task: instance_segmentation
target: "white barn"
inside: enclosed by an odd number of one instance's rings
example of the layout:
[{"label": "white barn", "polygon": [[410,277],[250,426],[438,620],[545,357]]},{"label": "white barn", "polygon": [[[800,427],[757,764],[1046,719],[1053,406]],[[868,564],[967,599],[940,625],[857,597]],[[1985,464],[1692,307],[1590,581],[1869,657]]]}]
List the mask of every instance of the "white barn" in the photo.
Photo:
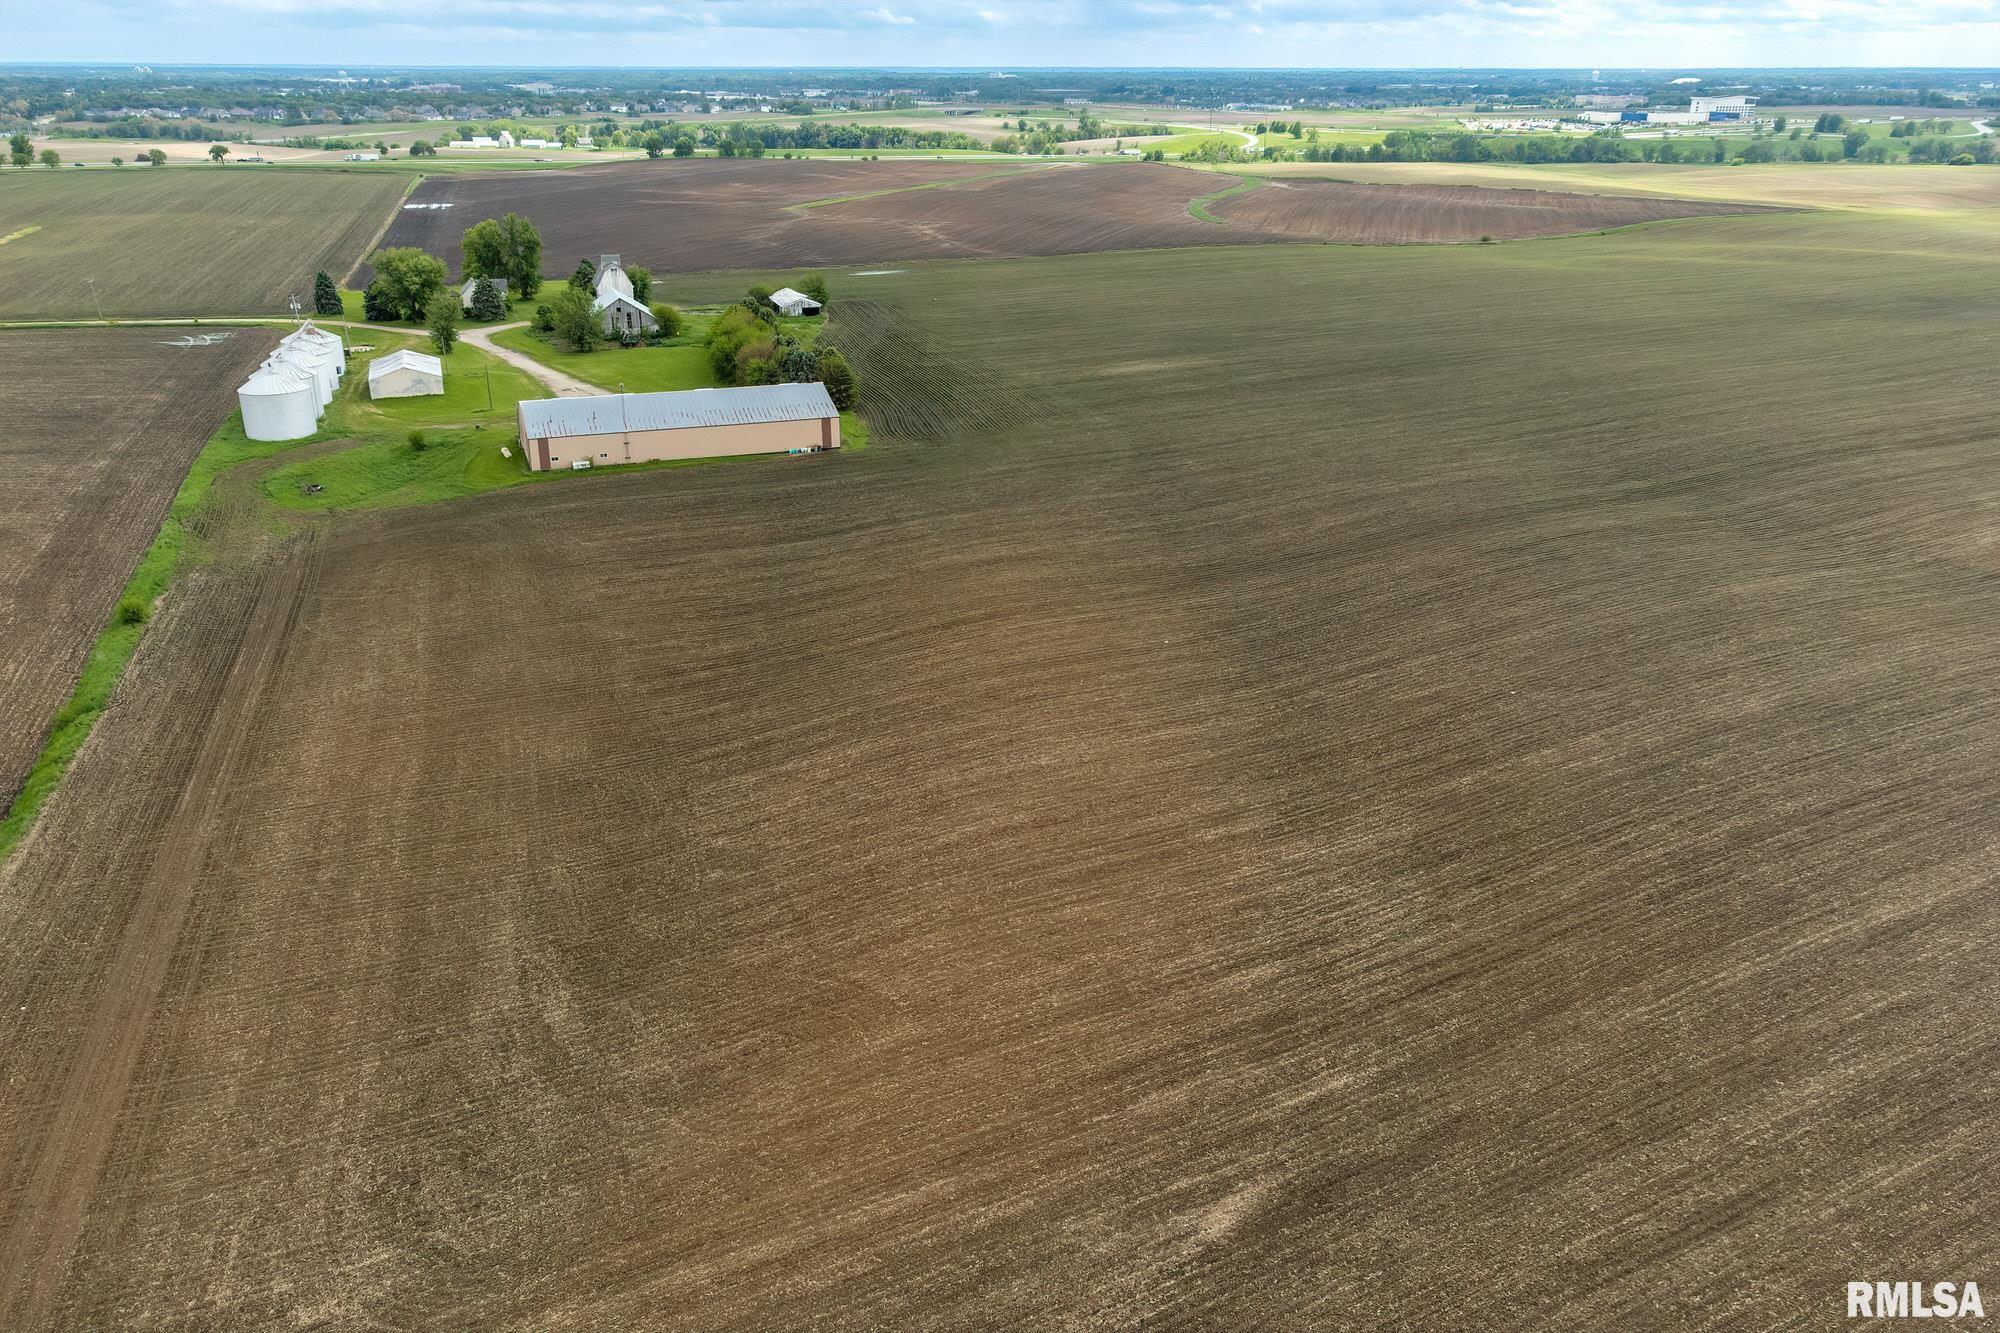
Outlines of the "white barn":
[{"label": "white barn", "polygon": [[630,277],[623,269],[619,254],[608,254],[600,257],[595,284],[596,295],[592,307],[599,313],[604,331],[613,337],[625,332],[644,332],[657,328],[658,320],[647,306],[636,299]]},{"label": "white barn", "polygon": [[251,375],[238,391],[246,436],[252,440],[275,441],[304,438],[315,432],[319,411],[317,387],[310,372],[297,366],[268,363]]},{"label": "white barn", "polygon": [[786,287],[773,292],[768,299],[780,314],[790,317],[820,314],[823,308],[821,303],[794,289]]},{"label": "white barn", "polygon": [[378,357],[371,362],[368,369],[369,394],[372,399],[434,395],[444,393],[443,368],[439,357],[406,349],[399,349]]}]

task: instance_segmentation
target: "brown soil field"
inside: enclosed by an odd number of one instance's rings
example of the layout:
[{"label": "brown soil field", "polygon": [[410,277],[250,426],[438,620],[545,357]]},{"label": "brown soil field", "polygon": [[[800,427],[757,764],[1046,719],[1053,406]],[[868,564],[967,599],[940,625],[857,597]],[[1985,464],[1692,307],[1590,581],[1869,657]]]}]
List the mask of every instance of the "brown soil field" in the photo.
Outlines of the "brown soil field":
[{"label": "brown soil field", "polygon": [[1657,198],[1551,192],[1539,190],[1498,190],[1468,186],[1381,185],[1284,180],[1217,201],[1208,208],[1229,226],[1283,238],[1362,244],[1442,243],[1559,236],[1666,219],[1760,211],[1755,205]]},{"label": "brown soil field", "polygon": [[[1856,1277],[1988,1274],[1997,1258],[2000,786],[1996,428],[1987,381],[1878,351],[1947,341],[1974,367],[2000,354],[1978,268],[2000,260],[2000,230],[1940,261],[1915,223],[1789,214],[1496,247],[1246,248],[941,265],[884,278],[834,313],[878,436],[865,453],[553,481],[434,508],[344,517],[201,568],[158,618],[103,728],[0,883],[0,1322],[11,1328],[1831,1328]],[[1784,328],[1753,366],[1715,329]],[[258,515],[225,507],[217,532],[262,533]]]},{"label": "brown soil field", "polygon": [[274,344],[274,336],[261,329],[236,330],[222,343],[196,349],[162,346],[180,330],[0,331],[0,552],[0,768],[0,810],[10,802],[45,738],[52,716],[73,687],[92,643],[106,624],[139,557],[151,543],[195,453],[235,406],[234,389]]},{"label": "brown soil field", "polygon": [[611,251],[661,272],[779,268],[943,258],[1052,255],[1104,250],[1301,241],[1411,242],[1550,235],[1655,219],[1754,211],[1749,205],[1505,191],[1296,188],[1259,203],[1260,190],[1225,202],[1223,226],[1191,216],[1189,202],[1237,183],[1227,176],[1170,166],[1137,164],[1033,166],[987,163],[702,160],[526,174],[474,174],[425,182],[410,202],[450,202],[451,209],[406,209],[399,214],[384,243],[419,245],[457,267],[462,232],[477,221],[513,209],[533,219],[543,232],[545,273],[566,276],[580,259]]},{"label": "brown soil field", "polygon": [[[580,260],[611,252],[660,272],[759,267],[794,253],[787,238],[798,232],[803,214],[788,209],[815,200],[944,181],[969,179],[1007,169],[1007,164],[900,161],[864,162],[821,159],[709,160],[651,161],[541,172],[473,173],[427,179],[410,197],[409,203],[449,203],[449,209],[401,209],[383,240],[385,246],[415,245],[443,258],[455,273],[460,269],[462,233],[479,221],[514,210],[534,220],[544,239],[544,270],[551,277],[567,276]],[[799,255],[796,262],[814,262],[812,256]]]},{"label": "brown soil field", "polygon": [[325,269],[337,279],[362,255],[409,183],[401,174],[247,166],[19,171],[0,175],[0,238],[33,227],[33,232],[0,246],[0,319],[25,320],[155,316],[285,315],[289,295],[309,303],[315,271]]}]

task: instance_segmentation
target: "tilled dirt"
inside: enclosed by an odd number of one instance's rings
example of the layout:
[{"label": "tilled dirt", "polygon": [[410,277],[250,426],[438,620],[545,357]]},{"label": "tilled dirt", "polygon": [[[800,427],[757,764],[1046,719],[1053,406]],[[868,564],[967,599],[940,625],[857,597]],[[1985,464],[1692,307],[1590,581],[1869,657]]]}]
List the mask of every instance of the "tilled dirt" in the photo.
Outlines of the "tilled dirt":
[{"label": "tilled dirt", "polygon": [[[428,509],[356,517],[200,575],[171,603],[106,724],[0,888],[0,1322],[11,1328],[1830,1328],[1849,1280],[1991,1271],[2000,998],[1988,944],[2000,924],[1992,422],[1982,389],[1864,351],[1954,336],[1989,357],[1983,290],[1887,224],[1755,219],[1556,247],[1350,252],[1310,265],[1286,248],[954,266],[882,278],[848,317],[862,383],[897,386],[868,452],[560,481]],[[1789,332],[1748,375],[1737,346],[1698,335],[1776,311]],[[1828,278],[1820,256],[1867,238],[1875,263]],[[975,392],[915,400],[979,351]]]},{"label": "tilled dirt", "polygon": [[0,810],[11,800],[45,738],[52,716],[74,686],[92,643],[107,623],[139,557],[151,543],[195,453],[235,406],[234,389],[275,343],[269,331],[243,328],[212,347],[182,348],[163,345],[186,335],[181,329],[0,331]]},{"label": "tilled dirt", "polygon": [[1228,225],[1284,238],[1359,244],[1457,243],[1567,235],[1666,219],[1771,211],[1763,206],[1706,201],[1463,186],[1372,184],[1296,180],[1275,182],[1215,202],[1210,210]]},{"label": "tilled dirt", "polygon": [[1770,211],[1757,205],[1435,186],[1355,186],[1310,181],[1271,186],[1219,202],[1213,223],[1191,215],[1190,202],[1239,183],[1229,176],[1158,164],[1050,164],[700,160],[673,163],[645,162],[549,173],[469,173],[425,181],[409,202],[451,208],[404,208],[396,217],[385,244],[422,246],[456,268],[463,231],[481,219],[514,210],[534,220],[544,236],[544,273],[564,277],[580,259],[611,252],[662,274],[988,256],[1038,256],[1129,249],[1302,241],[1413,243],[1565,234],[1664,218]]}]

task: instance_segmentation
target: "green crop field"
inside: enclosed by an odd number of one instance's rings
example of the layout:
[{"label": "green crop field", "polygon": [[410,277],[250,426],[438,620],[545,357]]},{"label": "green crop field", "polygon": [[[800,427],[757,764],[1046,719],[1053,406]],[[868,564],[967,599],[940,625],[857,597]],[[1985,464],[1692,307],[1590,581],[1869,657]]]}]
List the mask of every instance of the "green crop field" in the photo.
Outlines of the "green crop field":
[{"label": "green crop field", "polygon": [[244,167],[129,168],[99,171],[12,171],[0,176],[0,237],[31,227],[38,229],[0,246],[0,319],[256,314],[282,315],[292,294],[309,303],[314,272],[324,269],[338,279],[358,260],[410,182],[402,175]]}]

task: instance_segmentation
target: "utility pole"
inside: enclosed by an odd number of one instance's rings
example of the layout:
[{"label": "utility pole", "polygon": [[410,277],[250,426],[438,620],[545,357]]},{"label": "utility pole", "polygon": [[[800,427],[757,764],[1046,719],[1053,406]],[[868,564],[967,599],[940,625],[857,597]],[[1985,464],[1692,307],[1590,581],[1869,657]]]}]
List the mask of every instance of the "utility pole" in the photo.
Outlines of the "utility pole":
[{"label": "utility pole", "polygon": [[491,391],[490,372],[490,365],[485,371],[485,377],[487,404],[489,412],[493,409],[493,403]]},{"label": "utility pole", "polygon": [[98,320],[103,321],[101,306],[95,290],[95,277],[85,277],[93,302],[93,306],[96,311]]}]

